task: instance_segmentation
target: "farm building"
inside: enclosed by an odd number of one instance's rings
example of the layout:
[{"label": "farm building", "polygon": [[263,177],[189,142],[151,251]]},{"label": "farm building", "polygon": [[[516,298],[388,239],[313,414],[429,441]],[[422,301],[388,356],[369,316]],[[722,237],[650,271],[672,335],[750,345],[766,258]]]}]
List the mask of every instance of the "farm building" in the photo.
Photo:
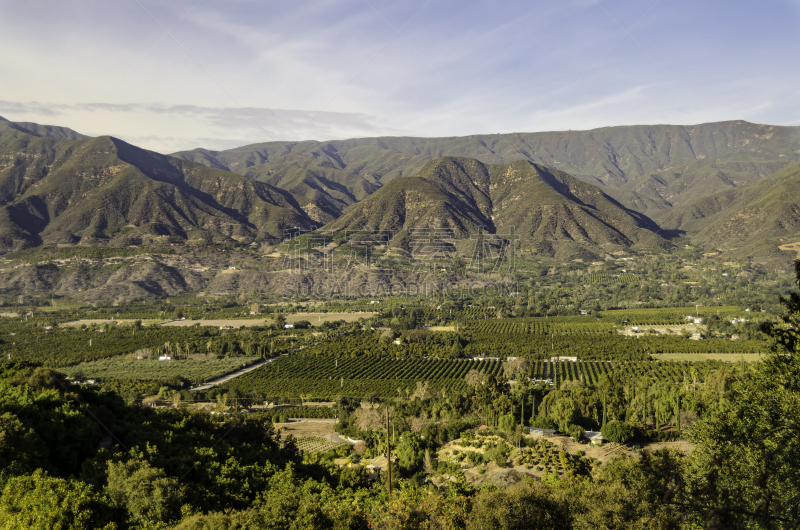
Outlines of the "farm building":
[{"label": "farm building", "polygon": [[551,429],[547,429],[531,427],[530,432],[531,435],[543,437],[552,436],[557,432]]},{"label": "farm building", "polygon": [[589,441],[590,445],[604,445],[604,439],[602,435],[599,431],[586,431],[584,435]]},{"label": "farm building", "polygon": [[550,358],[550,362],[562,361],[577,362],[579,361],[578,357],[574,356],[560,356],[558,357],[552,357]]}]

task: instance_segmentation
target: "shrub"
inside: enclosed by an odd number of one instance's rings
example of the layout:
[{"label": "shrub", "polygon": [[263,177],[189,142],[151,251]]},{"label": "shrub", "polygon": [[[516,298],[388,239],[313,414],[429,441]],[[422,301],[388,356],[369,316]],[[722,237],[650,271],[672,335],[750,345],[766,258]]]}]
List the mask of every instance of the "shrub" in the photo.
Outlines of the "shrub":
[{"label": "shrub", "polygon": [[580,442],[583,438],[585,433],[584,429],[578,425],[570,424],[568,427],[567,431],[570,436],[576,443]]},{"label": "shrub", "polygon": [[623,444],[626,443],[632,439],[634,435],[633,427],[629,423],[618,421],[606,423],[601,430],[604,439],[617,443]]}]

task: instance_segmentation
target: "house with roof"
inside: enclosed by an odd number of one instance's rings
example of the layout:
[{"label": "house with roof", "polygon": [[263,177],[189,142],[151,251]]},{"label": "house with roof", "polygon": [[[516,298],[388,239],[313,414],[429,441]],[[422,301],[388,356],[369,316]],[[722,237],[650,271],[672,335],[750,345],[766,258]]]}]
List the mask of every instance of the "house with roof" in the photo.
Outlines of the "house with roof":
[{"label": "house with roof", "polygon": [[531,427],[529,431],[531,435],[542,437],[547,437],[552,436],[556,434],[556,430],[533,427]]},{"label": "house with roof", "polygon": [[587,431],[583,434],[588,440],[591,445],[597,445],[601,446],[604,445],[605,441],[600,431]]}]

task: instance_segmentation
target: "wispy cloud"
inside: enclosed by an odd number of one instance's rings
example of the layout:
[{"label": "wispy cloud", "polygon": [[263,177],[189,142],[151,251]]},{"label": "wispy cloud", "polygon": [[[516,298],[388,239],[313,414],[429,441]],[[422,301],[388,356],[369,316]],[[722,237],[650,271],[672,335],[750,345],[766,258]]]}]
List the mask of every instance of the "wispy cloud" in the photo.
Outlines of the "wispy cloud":
[{"label": "wispy cloud", "polygon": [[[791,97],[800,82],[800,70],[789,68],[800,54],[798,2],[767,0],[761,3],[673,0],[658,3],[627,0],[556,0],[491,3],[467,0],[408,0],[312,0],[290,3],[208,0],[191,10],[198,0],[178,0],[166,3],[149,0],[121,4],[94,0],[67,0],[46,4],[0,0],[0,48],[14,52],[0,54],[0,92],[19,112],[0,101],[0,113],[11,119],[48,122],[75,128],[88,135],[109,134],[164,152],[201,146],[214,148],[279,139],[325,139],[393,134],[443,136],[535,130],[574,129],[633,123],[694,123],[727,119],[796,123],[800,118],[800,96]],[[103,102],[87,117],[87,112],[97,102]],[[174,28],[169,39],[162,28]]]},{"label": "wispy cloud", "polygon": [[[349,137],[401,134],[405,132],[379,125],[377,117],[359,113],[274,109],[267,108],[205,107],[194,105],[172,105],[129,103],[82,103],[74,104],[31,102],[0,102],[0,115],[16,110],[29,121],[45,120],[49,122],[68,123],[76,116],[93,109],[100,118],[99,123],[132,123],[142,121],[149,123],[151,132],[181,130],[183,135],[136,134],[121,130],[98,130],[96,124],[87,134],[116,136],[146,148],[167,153],[201,146],[212,149],[222,149],[274,139],[289,140],[301,133],[297,140],[316,139],[322,140]],[[218,136],[197,135],[198,130],[202,133],[214,131]],[[272,136],[266,138],[265,132]]]}]

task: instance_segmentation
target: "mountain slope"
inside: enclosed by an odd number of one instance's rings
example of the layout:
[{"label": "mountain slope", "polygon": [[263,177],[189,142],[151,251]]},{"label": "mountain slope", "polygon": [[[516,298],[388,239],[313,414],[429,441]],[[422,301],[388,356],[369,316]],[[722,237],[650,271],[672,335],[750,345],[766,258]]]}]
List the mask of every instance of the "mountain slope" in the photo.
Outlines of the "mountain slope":
[{"label": "mountain slope", "polygon": [[589,252],[593,254],[633,247],[659,247],[667,244],[658,234],[658,226],[648,218],[625,208],[598,188],[560,171],[526,161],[519,161],[501,165],[484,164],[476,159],[444,157],[425,164],[417,176],[396,178],[369,197],[352,207],[340,218],[324,228],[333,231],[370,229],[390,230],[397,233],[393,244],[408,248],[411,229],[431,227],[451,229],[456,238],[464,240],[476,235],[483,229],[492,234],[517,234],[521,239],[521,247],[546,254],[564,257]]},{"label": "mountain slope", "polygon": [[718,247],[730,247],[772,239],[800,239],[800,164],[794,164],[758,182],[692,201],[682,208],[674,212],[664,220],[665,224],[685,227],[693,232],[693,241],[704,245]]},{"label": "mountain slope", "polygon": [[[380,137],[321,142],[270,142],[221,151],[198,149],[176,153],[177,157],[232,171],[282,187],[287,185],[310,212],[319,208],[318,219],[337,215],[343,208],[361,198],[359,192],[368,194],[394,178],[416,174],[430,160],[445,156],[469,157],[491,164],[503,164],[518,160],[526,160],[558,169],[591,183],[605,185],[608,191],[627,206],[656,217],[667,214],[674,206],[695,198],[762,178],[800,159],[800,128],[759,125],[739,120],[689,126],[667,125],[607,127],[593,130],[506,134],[443,138]],[[345,194],[337,197],[325,186]],[[322,186],[316,179],[325,178]]]},{"label": "mountain slope", "polygon": [[45,125],[29,122],[12,122],[0,116],[0,135],[5,134],[14,134],[10,131],[15,131],[19,133],[46,138],[77,140],[86,140],[92,137],[81,134],[71,129],[64,127]]},{"label": "mountain slope", "polygon": [[[758,181],[780,170],[790,163],[785,156],[771,154],[739,152],[725,155],[709,160],[703,160],[683,166],[636,178],[622,186],[609,192],[626,205],[644,213],[659,221],[681,207],[702,197],[709,197],[726,190],[732,190],[750,183]],[[676,229],[692,230],[685,226],[672,226]]]},{"label": "mountain slope", "polygon": [[289,193],[260,182],[225,171],[143,150],[111,137],[77,140],[62,137],[48,138],[31,134],[11,122],[0,122],[0,249],[19,249],[46,243],[75,243],[84,238],[114,239],[123,244],[139,241],[144,237],[175,236],[185,239],[223,240],[227,238],[282,238],[284,229],[297,226],[310,227],[313,223]]}]

